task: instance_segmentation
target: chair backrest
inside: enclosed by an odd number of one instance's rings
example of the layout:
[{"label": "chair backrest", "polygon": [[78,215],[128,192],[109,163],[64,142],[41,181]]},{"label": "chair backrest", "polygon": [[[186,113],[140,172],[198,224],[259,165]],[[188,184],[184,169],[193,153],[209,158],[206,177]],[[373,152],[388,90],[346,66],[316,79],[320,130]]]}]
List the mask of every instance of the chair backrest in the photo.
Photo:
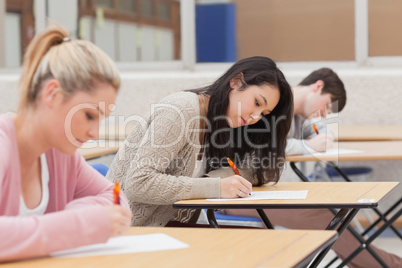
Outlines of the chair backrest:
[{"label": "chair backrest", "polygon": [[[265,228],[265,225],[260,218],[251,217],[245,216],[234,216],[230,215],[222,214],[216,211],[214,214],[217,221],[219,225],[236,226],[244,226],[261,228]],[[207,216],[206,209],[202,209],[200,215],[199,219],[196,224],[209,224]]]},{"label": "chair backrest", "polygon": [[[313,181],[345,181],[332,165],[326,164],[328,165],[322,165],[321,162],[316,162],[313,173],[308,176],[308,180]],[[373,169],[371,167],[359,166],[354,166],[352,167],[344,167],[340,168],[342,171],[344,173],[354,181],[367,181],[367,175],[372,172]]]},{"label": "chair backrest", "polygon": [[93,163],[95,164],[90,164],[91,166],[104,176],[106,176],[107,173],[109,169],[105,164],[99,163]]}]

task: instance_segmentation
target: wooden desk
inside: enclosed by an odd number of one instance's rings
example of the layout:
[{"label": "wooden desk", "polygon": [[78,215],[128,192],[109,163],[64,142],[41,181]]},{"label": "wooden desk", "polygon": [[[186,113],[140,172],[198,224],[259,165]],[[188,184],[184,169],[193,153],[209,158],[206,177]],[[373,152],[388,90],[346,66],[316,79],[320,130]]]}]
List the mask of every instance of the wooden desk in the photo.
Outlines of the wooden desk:
[{"label": "wooden desk", "polygon": [[[384,198],[387,194],[399,184],[399,182],[308,182],[280,182],[275,185],[266,185],[259,187],[253,187],[253,191],[288,191],[307,190],[309,191],[306,199],[281,200],[266,200],[232,201],[206,201],[205,199],[183,200],[174,203],[174,208],[204,208],[208,209],[231,208],[242,209],[271,208],[305,208],[307,209],[312,208],[316,209],[321,208],[364,208],[377,207],[380,200]],[[367,199],[371,202],[359,202],[360,199]]]},{"label": "wooden desk", "polygon": [[125,140],[125,139],[134,127],[134,124],[124,124],[118,125],[104,124],[106,125],[101,125],[99,129],[99,140]]},{"label": "wooden desk", "polygon": [[99,140],[94,141],[85,143],[82,147],[77,150],[83,155],[86,160],[110,154],[118,153],[117,152],[127,136],[133,128],[135,124],[128,124],[126,125],[121,125],[117,126],[113,125],[104,125],[100,126],[99,131]]},{"label": "wooden desk", "polygon": [[54,267],[63,268],[94,267],[98,268],[123,267],[144,267],[148,268],[157,267],[171,268],[184,267],[242,267],[304,267],[319,250],[336,240],[337,235],[335,231],[284,230],[280,231],[270,230],[242,229],[217,229],[195,228],[164,228],[142,227],[131,227],[129,234],[133,235],[157,233],[165,233],[191,246],[185,249],[172,250],[152,252],[77,258],[48,258],[4,264],[4,267],[24,267],[39,268]]},{"label": "wooden desk", "polygon": [[[331,230],[337,228],[338,235],[340,236],[361,208],[374,208],[378,206],[378,202],[382,199],[400,183],[398,182],[279,182],[278,184],[271,186],[253,187],[253,191],[284,191],[307,190],[309,191],[306,199],[286,200],[276,200],[222,201],[206,201],[205,199],[191,200],[184,200],[174,203],[174,207],[180,209],[190,208],[207,209],[208,219],[212,227],[218,228],[218,224],[214,216],[213,209],[225,208],[240,209],[256,209],[267,228],[273,228],[273,226],[262,209],[289,208],[287,209],[303,208],[307,209],[330,208],[339,208],[339,210],[329,224],[326,229]],[[315,259],[311,266],[316,268],[334,244],[329,244]]]},{"label": "wooden desk", "polygon": [[336,125],[329,125],[335,136],[335,140],[344,141],[381,141],[398,140],[402,140],[402,125]]},{"label": "wooden desk", "polygon": [[105,155],[116,153],[119,149],[119,148],[124,141],[106,140],[98,140],[100,141],[95,141],[86,143],[80,148],[78,150],[85,159],[90,159],[98,157]]},{"label": "wooden desk", "polygon": [[[289,156],[286,158],[290,163],[291,167],[301,180],[307,183],[308,179],[307,176],[296,166],[295,162],[318,161],[324,161],[331,162],[334,168],[345,181],[347,183],[352,183],[349,177],[337,166],[335,162],[342,161],[361,161],[384,160],[402,160],[402,141],[368,141],[364,142],[339,142],[339,144],[334,144],[340,148],[357,150],[361,150],[361,152],[357,153],[333,155],[301,155]],[[364,249],[367,249],[380,264],[384,266],[385,264],[382,259],[375,255],[370,247],[370,243],[380,235],[386,228],[390,228],[397,235],[402,239],[402,236],[399,232],[392,224],[402,215],[402,209],[400,209],[394,213],[395,211],[402,202],[402,197],[392,205],[387,211],[383,212],[380,211],[374,207],[371,209],[380,217],[369,226],[365,231],[360,234],[353,229],[349,228],[349,230],[362,245],[362,246],[356,249],[350,256],[343,260],[340,266],[346,265],[346,264]],[[362,238],[371,230],[381,222],[385,223],[366,239]],[[391,218],[387,219],[387,215],[394,214]]]},{"label": "wooden desk", "polygon": [[334,155],[291,155],[286,157],[286,160],[290,162],[322,161],[361,161],[384,160],[402,160],[402,141],[368,141],[364,142],[342,142],[334,143],[333,149],[334,148],[358,150],[363,152],[355,153]]}]

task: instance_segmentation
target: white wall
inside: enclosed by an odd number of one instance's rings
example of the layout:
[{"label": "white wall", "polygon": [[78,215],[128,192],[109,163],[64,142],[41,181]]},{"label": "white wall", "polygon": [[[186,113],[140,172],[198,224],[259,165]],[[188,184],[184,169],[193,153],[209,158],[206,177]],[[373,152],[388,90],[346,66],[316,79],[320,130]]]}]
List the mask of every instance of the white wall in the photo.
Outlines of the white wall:
[{"label": "white wall", "polygon": [[[402,68],[399,69],[334,69],[344,82],[347,92],[348,101],[345,108],[339,115],[340,124],[402,124]],[[115,114],[127,116],[133,114],[144,114],[151,103],[154,103],[170,93],[190,88],[204,86],[215,80],[224,70],[219,71],[186,72],[182,71],[162,72],[121,72],[122,86],[117,101]],[[15,108],[15,103],[9,99],[15,99],[17,95],[16,89],[18,74],[8,74],[0,71],[0,105],[0,113],[6,112],[11,108]],[[313,70],[290,70],[283,70],[288,82],[293,86],[300,82],[303,77]]]},{"label": "white wall", "polygon": [[[402,98],[402,69],[340,69],[336,71],[343,80],[347,91],[348,100],[345,108],[339,115],[340,124],[402,124],[402,105],[400,105]],[[189,88],[204,86],[216,79],[223,71],[209,72],[178,72],[122,72],[122,88],[118,98],[116,114],[125,115],[134,114],[143,114],[150,103],[156,102],[165,96],[173,92]],[[302,78],[309,74],[312,70],[283,70],[286,77],[290,84],[294,86],[302,80]]]}]

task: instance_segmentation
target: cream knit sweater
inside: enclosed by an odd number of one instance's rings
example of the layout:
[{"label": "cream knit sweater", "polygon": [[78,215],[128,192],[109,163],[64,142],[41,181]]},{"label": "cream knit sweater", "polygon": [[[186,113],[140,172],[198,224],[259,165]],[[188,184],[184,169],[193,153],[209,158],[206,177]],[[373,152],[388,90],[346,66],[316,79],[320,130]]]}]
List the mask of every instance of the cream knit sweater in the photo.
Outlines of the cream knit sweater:
[{"label": "cream knit sweater", "polygon": [[220,177],[196,178],[191,177],[194,169],[197,156],[200,150],[199,133],[200,112],[198,95],[190,92],[178,92],[167,97],[151,108],[151,113],[143,118],[139,118],[138,122],[125,141],[112,162],[107,178],[112,181],[119,181],[122,189],[128,198],[133,213],[132,226],[163,226],[175,217],[177,210],[172,207],[173,202],[185,199],[204,198],[220,198]]}]

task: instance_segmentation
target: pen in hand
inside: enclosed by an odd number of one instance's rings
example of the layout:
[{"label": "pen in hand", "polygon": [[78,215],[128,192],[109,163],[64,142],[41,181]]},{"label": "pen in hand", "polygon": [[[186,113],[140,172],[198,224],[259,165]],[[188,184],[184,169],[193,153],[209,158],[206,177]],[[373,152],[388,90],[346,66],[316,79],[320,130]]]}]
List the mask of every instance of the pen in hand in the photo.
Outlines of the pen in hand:
[{"label": "pen in hand", "polygon": [[237,168],[234,164],[232,160],[229,158],[227,158],[227,160],[230,166],[236,175],[240,175],[240,174]]},{"label": "pen in hand", "polygon": [[[236,175],[240,175],[240,173],[235,165],[232,160],[228,157],[227,160],[230,166]],[[249,193],[249,196],[251,196],[251,193]]]},{"label": "pen in hand", "polygon": [[313,126],[314,130],[317,135],[319,134],[318,130],[315,124],[313,124]]},{"label": "pen in hand", "polygon": [[114,195],[114,204],[119,205],[120,205],[120,198],[119,194],[120,190],[119,183],[117,182],[115,182],[115,186],[113,191]]}]

